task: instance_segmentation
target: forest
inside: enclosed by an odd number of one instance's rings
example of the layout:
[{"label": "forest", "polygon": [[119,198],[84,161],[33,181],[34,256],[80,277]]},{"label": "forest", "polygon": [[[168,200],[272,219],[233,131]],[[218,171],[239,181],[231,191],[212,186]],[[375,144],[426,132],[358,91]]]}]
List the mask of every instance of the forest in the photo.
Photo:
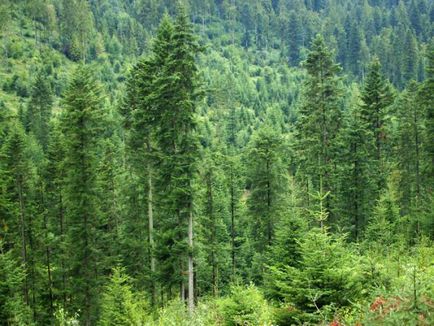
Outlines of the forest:
[{"label": "forest", "polygon": [[371,325],[434,326],[434,2],[430,0],[0,0],[0,325],[172,326]]}]

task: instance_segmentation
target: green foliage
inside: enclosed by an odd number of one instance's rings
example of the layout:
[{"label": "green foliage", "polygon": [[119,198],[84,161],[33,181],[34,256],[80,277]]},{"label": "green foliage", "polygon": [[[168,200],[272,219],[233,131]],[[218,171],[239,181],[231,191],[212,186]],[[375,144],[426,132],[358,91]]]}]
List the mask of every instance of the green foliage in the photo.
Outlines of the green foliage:
[{"label": "green foliage", "polygon": [[23,268],[16,263],[12,255],[12,251],[6,251],[2,241],[0,243],[0,319],[7,325],[30,325],[31,321],[30,314],[30,310],[23,300],[22,296],[20,294],[25,277],[25,272]]},{"label": "green foliage", "polygon": [[258,253],[262,253],[269,244],[270,246],[274,238],[275,229],[275,225],[279,220],[279,213],[283,207],[283,197],[285,196],[286,176],[286,172],[282,160],[282,154],[283,140],[281,136],[266,125],[253,135],[249,145],[248,162],[248,183],[250,186],[250,194],[247,204],[251,215],[252,225],[252,235],[255,240],[255,248]]},{"label": "green foliage", "polygon": [[232,286],[231,293],[228,297],[220,299],[217,303],[224,321],[223,325],[233,326],[242,325],[272,325],[273,319],[271,309],[261,292],[252,284],[245,286]]},{"label": "green foliage", "polygon": [[[433,323],[432,252],[434,233],[433,174],[433,92],[432,4],[425,0],[393,1],[324,1],[194,0],[182,1],[189,14],[173,0],[25,0],[0,2],[0,290],[0,324],[47,325],[103,324],[147,325],[328,324],[428,325]],[[260,286],[270,305],[254,284]],[[102,84],[108,96],[102,98]]]},{"label": "green foliage", "polygon": [[312,321],[325,320],[332,317],[334,311],[362,298],[364,280],[361,272],[360,261],[357,254],[345,246],[344,239],[330,234],[325,230],[314,228],[305,234],[300,243],[300,261],[296,267],[290,266],[270,267],[269,271],[273,274],[272,281],[284,299],[286,303],[294,305],[300,312],[298,316],[293,316],[294,320],[308,320]]},{"label": "green foliage", "polygon": [[335,208],[330,201],[336,192],[335,177],[335,164],[340,149],[340,145],[338,137],[341,126],[340,122],[342,115],[339,100],[341,93],[338,75],[340,68],[334,61],[331,52],[327,47],[322,36],[318,35],[312,42],[311,49],[306,60],[303,64],[308,74],[303,90],[303,97],[299,111],[299,119],[296,126],[298,164],[306,183],[312,184],[313,188],[309,193],[314,193],[320,191],[325,193],[330,192],[325,205],[329,214],[334,213]]},{"label": "green foliage", "polygon": [[99,320],[99,325],[109,326],[112,325],[142,325],[146,322],[147,308],[143,294],[137,294],[132,291],[130,278],[125,273],[125,269],[120,267],[115,267],[112,272],[109,282],[105,287],[102,295],[101,304],[101,316]]},{"label": "green foliage", "polygon": [[[433,304],[434,290],[432,286],[434,276],[432,267],[429,262],[432,261],[433,249],[432,245],[429,241],[423,240],[420,244],[411,251],[410,256],[399,254],[398,260],[394,263],[379,257],[377,264],[377,268],[383,269],[383,274],[387,274],[389,278],[389,282],[374,288],[371,293],[368,302],[363,306],[359,305],[351,311],[348,311],[342,315],[342,321],[347,323],[356,322],[372,325],[394,325],[401,324],[430,325],[433,321]],[[369,275],[369,279],[375,275]]]},{"label": "green foliage", "polygon": [[53,102],[53,97],[50,85],[48,83],[47,77],[40,72],[36,78],[32,89],[30,101],[26,112],[24,124],[27,130],[33,133],[35,137],[44,149],[46,149],[48,144],[48,133],[49,123],[51,116],[51,109]]},{"label": "green foliage", "polygon": [[202,181],[204,185],[202,194],[200,194],[200,205],[201,209],[199,217],[199,223],[198,234],[201,239],[208,239],[199,244],[201,253],[199,255],[203,257],[204,261],[198,269],[197,274],[200,286],[200,291],[210,291],[214,295],[218,295],[221,288],[227,284],[229,273],[229,241],[228,226],[230,206],[228,202],[230,195],[226,186],[226,182],[222,167],[223,163],[225,157],[217,153],[213,155],[206,152],[203,162],[202,167],[200,172]]},{"label": "green foliage", "polygon": [[396,182],[392,176],[388,182],[387,187],[380,196],[376,206],[375,206],[372,218],[366,229],[365,240],[368,246],[376,246],[377,249],[381,251],[388,252],[391,248],[391,247],[402,239],[407,237],[401,237],[406,233],[408,226],[405,222],[405,218],[401,218],[400,215],[398,202],[399,200]]},{"label": "green foliage", "polygon": [[190,325],[189,318],[187,311],[186,311],[184,303],[177,299],[175,299],[167,304],[165,307],[160,309],[157,321],[154,323],[159,326],[167,325],[172,326],[178,326],[176,325],[185,326]]},{"label": "green foliage", "polygon": [[99,262],[97,237],[99,227],[96,185],[96,147],[102,119],[100,90],[89,67],[79,67],[72,77],[65,98],[65,110],[61,117],[61,128],[64,136],[65,154],[64,162],[65,174],[65,200],[66,218],[68,222],[66,241],[68,260],[68,271],[71,287],[67,290],[72,297],[73,312],[80,310],[80,317],[86,324],[97,318],[96,311],[96,294],[98,290],[98,284],[95,264]]}]

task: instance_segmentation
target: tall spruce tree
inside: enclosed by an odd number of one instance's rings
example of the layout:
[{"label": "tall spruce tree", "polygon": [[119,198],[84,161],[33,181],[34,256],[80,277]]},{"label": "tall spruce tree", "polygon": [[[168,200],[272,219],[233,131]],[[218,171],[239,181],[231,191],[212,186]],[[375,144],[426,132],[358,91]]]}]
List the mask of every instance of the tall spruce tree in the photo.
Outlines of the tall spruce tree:
[{"label": "tall spruce tree", "polygon": [[[434,98],[434,42],[431,42],[427,52],[426,80],[422,84],[419,94],[420,101],[423,106],[424,110],[424,114],[426,121],[426,129],[425,134],[429,140],[434,133],[434,112],[433,108]],[[423,146],[428,155],[428,159],[426,163],[426,168],[424,170],[432,185],[434,178],[434,142],[428,141]]]},{"label": "tall spruce tree", "polygon": [[[149,259],[148,268],[142,270],[151,272],[152,301],[155,302],[156,298],[156,292],[155,277],[156,267],[154,241],[154,223],[153,180],[154,148],[153,143],[155,124],[158,115],[149,99],[152,93],[152,83],[154,75],[154,70],[157,66],[150,59],[144,59],[137,63],[132,70],[130,78],[128,81],[129,88],[123,113],[125,118],[124,125],[129,132],[127,142],[128,152],[131,159],[131,164],[142,185],[141,189],[147,192],[146,198],[147,206],[148,230],[148,243]],[[160,27],[158,37],[160,39],[164,38],[165,28]],[[171,25],[167,17],[163,18],[164,24],[167,28],[171,29]],[[137,229],[138,233],[142,233],[142,229]],[[141,251],[147,250],[144,247]]]},{"label": "tall spruce tree", "polygon": [[54,300],[65,309],[67,305],[67,269],[66,262],[68,258],[68,254],[66,250],[66,234],[67,226],[65,214],[65,177],[66,173],[64,164],[65,150],[65,143],[64,136],[61,131],[60,119],[56,119],[51,122],[50,129],[49,141],[46,153],[47,159],[47,165],[45,169],[46,197],[47,212],[50,235],[53,239],[50,240],[52,245],[51,249],[53,265],[57,268],[53,269],[52,277],[54,290]]},{"label": "tall spruce tree", "polygon": [[64,165],[66,173],[65,178],[65,216],[68,226],[67,234],[68,276],[68,294],[71,304],[70,309],[74,312],[80,311],[80,319],[83,325],[94,325],[98,315],[97,303],[99,286],[98,275],[101,268],[100,264],[100,254],[97,246],[98,220],[98,207],[96,181],[97,158],[96,153],[102,115],[101,104],[101,90],[94,78],[93,71],[89,67],[79,66],[72,77],[64,101],[64,108],[61,125],[65,142],[65,154]]},{"label": "tall spruce tree", "polygon": [[385,127],[387,115],[387,111],[393,100],[391,90],[389,85],[381,71],[381,65],[378,58],[374,58],[369,67],[369,70],[361,94],[361,117],[369,133],[366,138],[367,140],[372,139],[374,143],[374,147],[368,152],[371,159],[371,168],[375,170],[375,175],[377,175],[377,182],[379,187],[385,183],[385,175],[383,158],[384,154],[384,147],[387,136],[385,133]]},{"label": "tall spruce tree", "polygon": [[338,151],[340,146],[337,136],[342,125],[339,98],[341,94],[338,73],[341,67],[334,63],[332,54],[328,49],[322,36],[318,35],[313,41],[307,58],[303,65],[307,72],[307,77],[303,87],[302,94],[303,99],[299,111],[299,119],[296,125],[297,142],[300,170],[304,177],[304,183],[308,186],[307,194],[319,191],[320,187],[320,180],[322,180],[324,193],[331,192],[326,201],[326,209],[330,214],[333,209],[330,199],[334,196],[335,167],[337,162]]},{"label": "tall spruce tree", "polygon": [[285,194],[286,179],[287,175],[282,160],[282,150],[283,140],[280,134],[269,127],[271,126],[264,126],[253,135],[251,140],[249,153],[247,158],[248,162],[247,180],[250,194],[247,200],[248,213],[251,221],[250,226],[250,235],[254,251],[252,265],[252,276],[255,281],[261,281],[264,268],[265,254],[268,249],[273,244],[275,237],[275,227],[281,216]]},{"label": "tall spruce tree", "polygon": [[[156,43],[155,48],[156,58],[164,58],[163,64],[159,68],[154,80],[154,92],[151,97],[152,104],[159,111],[158,126],[156,136],[160,152],[160,172],[158,184],[160,195],[159,200],[165,220],[160,222],[163,230],[161,248],[169,250],[171,258],[163,264],[172,271],[166,283],[170,284],[179,283],[182,298],[187,285],[188,301],[189,312],[194,309],[193,231],[194,197],[193,180],[196,174],[196,163],[199,155],[197,137],[195,133],[195,111],[198,86],[198,75],[195,58],[200,49],[193,33],[192,26],[184,9],[180,7],[174,26],[172,35],[169,41],[172,46],[168,47],[163,44]],[[187,274],[187,282],[183,276]]]},{"label": "tall spruce tree", "polygon": [[227,225],[229,212],[227,184],[222,169],[222,165],[224,157],[217,149],[214,149],[215,155],[207,151],[202,161],[201,176],[200,180],[204,186],[201,192],[199,228],[197,233],[201,240],[198,240],[205,262],[198,266],[198,274],[202,271],[203,278],[198,277],[200,283],[205,285],[203,287],[203,292],[211,290],[212,296],[218,296],[229,275],[229,238]]},{"label": "tall spruce tree", "polygon": [[244,188],[243,172],[240,157],[232,153],[226,156],[226,163],[224,167],[224,171],[226,175],[226,181],[229,194],[228,208],[230,216],[229,230],[231,242],[231,272],[233,281],[238,272],[238,255],[241,245],[241,235],[244,230],[240,219],[242,214],[241,215],[240,198]]},{"label": "tall spruce tree", "polygon": [[248,172],[248,182],[250,186],[250,195],[248,201],[248,205],[252,220],[252,238],[255,239],[255,248],[258,253],[263,253],[267,247],[271,245],[273,241],[275,233],[275,224],[278,219],[279,212],[282,207],[282,199],[285,182],[285,170],[283,166],[281,158],[283,141],[281,135],[274,131],[270,127],[266,126],[253,135],[248,158],[250,168]]},{"label": "tall spruce tree", "polygon": [[45,151],[47,147],[48,141],[49,121],[51,117],[51,112],[53,101],[53,96],[51,88],[45,75],[41,72],[39,72],[35,80],[32,88],[30,101],[27,110],[25,120],[25,126],[28,131],[32,132],[37,140]]},{"label": "tall spruce tree", "polygon": [[34,287],[35,279],[35,275],[33,253],[33,245],[34,231],[32,227],[34,220],[32,213],[32,198],[31,194],[32,174],[32,168],[28,153],[27,144],[27,139],[23,129],[19,123],[16,122],[11,125],[8,135],[2,148],[2,152],[1,169],[3,173],[2,178],[4,180],[3,189],[5,192],[2,199],[3,203],[7,205],[2,218],[3,230],[8,230],[2,236],[6,250],[13,250],[16,259],[20,259],[22,265],[25,273],[22,284],[23,299],[25,304],[32,308],[33,318],[35,314],[35,291]]},{"label": "tall spruce tree", "polygon": [[402,198],[402,210],[404,214],[408,214],[410,208],[417,203],[420,199],[422,188],[421,171],[422,159],[423,155],[422,150],[423,139],[424,119],[422,108],[418,102],[418,84],[413,81],[408,86],[406,90],[401,95],[397,102],[398,118],[398,155],[397,153],[399,167],[402,172],[401,185],[403,193]]},{"label": "tall spruce tree", "polygon": [[[345,125],[340,135],[341,141],[344,147],[338,166],[338,179],[340,184],[338,198],[341,216],[340,225],[351,230],[351,234],[356,241],[360,239],[369,217],[375,204],[376,197],[375,192],[377,185],[375,181],[375,172],[370,165],[373,160],[368,156],[374,145],[374,141],[369,136],[369,130],[361,115],[361,108],[357,100],[357,103],[352,103],[350,108],[345,115]],[[357,99],[359,92],[354,93],[353,98]]]}]

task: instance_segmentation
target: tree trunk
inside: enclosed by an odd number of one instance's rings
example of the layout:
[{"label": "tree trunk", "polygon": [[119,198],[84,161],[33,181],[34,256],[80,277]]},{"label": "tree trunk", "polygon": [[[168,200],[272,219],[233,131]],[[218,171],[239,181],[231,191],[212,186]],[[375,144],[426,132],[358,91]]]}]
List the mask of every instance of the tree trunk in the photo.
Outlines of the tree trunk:
[{"label": "tree trunk", "polygon": [[231,181],[230,179],[231,187],[230,191],[231,201],[231,249],[232,269],[232,277],[234,280],[235,276],[236,263],[235,258],[235,204],[234,200],[235,200],[233,175],[233,171],[231,171]]},{"label": "tree trunk", "polygon": [[[27,271],[27,250],[26,246],[25,227],[25,220],[24,201],[23,197],[21,183],[20,185],[19,181],[17,186],[18,190],[20,207],[20,220],[21,228],[22,254],[23,264]],[[25,302],[27,305],[29,304],[28,281],[27,275],[26,274],[24,285],[24,294]]]},{"label": "tree trunk", "polygon": [[188,309],[190,314],[193,312],[194,308],[194,281],[193,258],[193,216],[192,207],[190,207],[190,211],[188,225],[188,243],[189,247],[188,264]]},{"label": "tree trunk", "polygon": [[152,171],[149,163],[148,168],[148,216],[149,230],[148,228],[149,236],[149,241],[150,261],[150,265],[152,277],[152,304],[155,305],[156,301],[156,290],[154,278],[155,276],[155,262],[154,251],[153,228],[153,200],[152,177]]}]

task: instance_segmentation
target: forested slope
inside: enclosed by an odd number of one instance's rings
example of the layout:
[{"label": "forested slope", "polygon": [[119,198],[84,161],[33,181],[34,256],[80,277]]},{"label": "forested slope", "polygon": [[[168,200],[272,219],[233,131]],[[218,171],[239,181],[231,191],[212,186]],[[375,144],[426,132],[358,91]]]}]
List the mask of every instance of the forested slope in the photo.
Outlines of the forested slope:
[{"label": "forested slope", "polygon": [[360,325],[429,325],[434,323],[433,101],[434,85],[433,1],[426,0],[297,0],[188,0],[182,2],[163,0],[0,0],[0,325],[106,325],[293,325],[301,324]]}]

